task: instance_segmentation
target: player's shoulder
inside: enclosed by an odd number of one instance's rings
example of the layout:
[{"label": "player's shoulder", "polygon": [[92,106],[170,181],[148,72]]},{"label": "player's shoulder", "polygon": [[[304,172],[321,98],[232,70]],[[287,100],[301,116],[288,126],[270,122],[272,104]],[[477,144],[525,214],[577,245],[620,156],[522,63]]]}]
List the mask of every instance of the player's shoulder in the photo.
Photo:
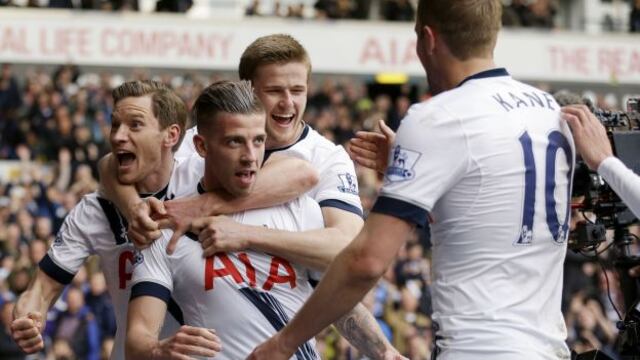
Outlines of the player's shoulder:
[{"label": "player's shoulder", "polygon": [[[168,257],[166,250],[167,245],[168,245],[173,233],[170,229],[161,229],[161,236],[151,243],[151,245],[141,250],[140,251],[143,258],[153,257],[154,258]],[[186,242],[188,239],[179,239],[178,244],[176,248],[176,252],[181,246],[182,242]]]},{"label": "player's shoulder", "polygon": [[305,125],[305,128],[301,137],[297,142],[283,153],[298,156],[310,162],[317,167],[321,167],[328,162],[337,161],[341,159],[343,160],[349,158],[347,153],[342,146],[338,146],[326,138],[308,125]]},{"label": "player's shoulder", "polygon": [[307,145],[311,145],[329,148],[333,148],[337,146],[332,142],[322,135],[317,131],[308,125],[305,126],[308,130],[307,136],[301,141]]},{"label": "player's shoulder", "polygon": [[310,148],[314,152],[319,155],[323,155],[327,156],[339,154],[347,154],[343,147],[334,143],[325,137],[315,130],[309,127],[309,133],[306,140],[306,143],[300,145]]},{"label": "player's shoulder", "polygon": [[99,219],[101,220],[105,218],[104,204],[109,202],[97,192],[92,192],[81,197],[77,204],[73,207],[68,216],[76,221],[80,221],[84,220],[90,222]]},{"label": "player's shoulder", "polygon": [[402,122],[400,129],[408,130],[410,133],[417,134],[415,128],[432,127],[438,124],[446,123],[455,120],[455,118],[451,112],[447,110],[446,103],[443,99],[440,94],[422,102],[414,104],[409,108],[405,117]]}]

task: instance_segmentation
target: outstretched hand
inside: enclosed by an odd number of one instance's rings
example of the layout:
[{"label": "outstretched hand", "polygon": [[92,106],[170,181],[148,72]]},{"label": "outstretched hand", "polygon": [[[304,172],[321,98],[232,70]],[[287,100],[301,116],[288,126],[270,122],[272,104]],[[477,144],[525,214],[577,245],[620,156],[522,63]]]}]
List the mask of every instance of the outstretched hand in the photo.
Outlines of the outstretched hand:
[{"label": "outstretched hand", "polygon": [[600,164],[608,157],[613,156],[611,145],[605,128],[590,110],[584,105],[570,105],[562,108],[563,117],[569,125],[571,129],[576,147],[583,159],[592,170],[597,170]]},{"label": "outstretched hand", "polygon": [[354,161],[360,165],[377,171],[383,174],[386,172],[388,161],[389,152],[395,140],[395,133],[387,126],[383,120],[379,120],[378,125],[382,133],[375,132],[361,131],[357,132],[355,137],[351,139],[347,149],[350,156]]}]

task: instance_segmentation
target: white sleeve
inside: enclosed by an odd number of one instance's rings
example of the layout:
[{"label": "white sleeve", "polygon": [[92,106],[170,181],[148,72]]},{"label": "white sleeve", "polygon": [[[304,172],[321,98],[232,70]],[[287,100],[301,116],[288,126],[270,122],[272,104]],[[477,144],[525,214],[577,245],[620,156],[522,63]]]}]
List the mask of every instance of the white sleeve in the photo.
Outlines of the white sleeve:
[{"label": "white sleeve", "polygon": [[45,257],[40,261],[39,266],[41,270],[61,284],[69,284],[77,272],[84,264],[87,258],[94,253],[93,249],[90,242],[93,237],[108,236],[110,232],[100,233],[101,231],[108,230],[108,226],[102,226],[106,221],[101,209],[94,203],[88,200],[88,197],[84,197],[72,210],[65,219],[63,224],[58,232],[54,241]]},{"label": "white sleeve", "polygon": [[467,140],[460,121],[439,107],[427,104],[418,104],[402,122],[397,132],[395,144],[389,155],[389,164],[385,177],[385,182],[373,211],[398,217],[424,226],[426,222],[426,212],[431,211],[438,200],[461,179],[468,168],[470,157]]},{"label": "white sleeve", "polygon": [[186,130],[185,135],[181,144],[177,151],[175,152],[174,156],[176,159],[181,158],[186,158],[197,152],[196,151],[194,143],[193,138],[197,133],[197,128],[198,127],[194,126]]},{"label": "white sleeve", "polygon": [[611,187],[622,200],[629,208],[635,216],[640,218],[640,177],[636,174],[617,158],[613,157],[607,157],[600,165],[597,170],[602,177]]},{"label": "white sleeve", "polygon": [[171,231],[163,231],[162,236],[149,247],[135,254],[142,258],[134,263],[137,264],[134,269],[132,277],[131,299],[140,296],[152,296],[160,299],[169,302],[173,288],[172,276],[169,258],[166,252],[166,247],[171,236]]},{"label": "white sleeve", "polygon": [[189,196],[193,195],[198,184],[204,174],[204,159],[199,154],[194,152],[189,157],[176,159],[176,167],[173,172],[170,180],[171,198]]},{"label": "white sleeve", "polygon": [[336,207],[356,214],[362,217],[362,207],[359,196],[357,179],[353,162],[349,157],[347,153],[342,146],[337,146],[333,152],[328,156],[318,170],[320,177],[319,182],[314,190],[314,199],[319,203],[321,207]]}]

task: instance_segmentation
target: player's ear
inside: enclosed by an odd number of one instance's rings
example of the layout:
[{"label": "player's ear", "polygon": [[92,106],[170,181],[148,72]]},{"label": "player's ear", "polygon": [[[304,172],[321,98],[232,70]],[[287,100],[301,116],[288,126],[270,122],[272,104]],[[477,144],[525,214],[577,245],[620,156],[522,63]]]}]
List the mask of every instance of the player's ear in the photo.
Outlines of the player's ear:
[{"label": "player's ear", "polygon": [[193,140],[194,146],[199,155],[204,158],[206,154],[206,144],[204,138],[201,134],[198,134],[194,135]]},{"label": "player's ear", "polygon": [[176,124],[171,124],[165,129],[164,134],[164,145],[167,147],[172,148],[177,144],[180,139],[181,132],[181,128]]},{"label": "player's ear", "polygon": [[422,27],[424,45],[425,47],[426,53],[430,55],[433,54],[435,48],[436,40],[438,39],[438,35],[434,30],[433,28],[427,25],[426,25]]}]

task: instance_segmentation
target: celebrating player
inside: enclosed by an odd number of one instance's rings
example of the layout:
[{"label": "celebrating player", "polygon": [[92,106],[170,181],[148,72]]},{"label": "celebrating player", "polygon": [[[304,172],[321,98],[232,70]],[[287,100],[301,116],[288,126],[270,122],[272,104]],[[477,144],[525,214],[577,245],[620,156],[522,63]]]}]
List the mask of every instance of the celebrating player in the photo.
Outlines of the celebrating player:
[{"label": "celebrating player", "polygon": [[[133,266],[141,259],[126,236],[126,221],[111,203],[95,193],[84,196],[67,217],[47,255],[41,261],[34,281],[18,300],[14,310],[14,320],[11,327],[13,338],[26,353],[38,352],[44,348],[42,335],[46,313],[89,256],[96,254],[100,256],[100,265],[105,275],[109,292],[114,305],[117,327],[112,359],[124,359],[124,335]],[[114,107],[110,140],[112,148],[118,160],[117,175],[125,183],[133,185],[137,192],[161,199],[179,195],[179,182],[168,183],[174,167],[173,151],[178,148],[183,137],[187,114],[185,103],[172,91],[159,83],[148,81],[135,81],[126,83],[113,90]],[[184,343],[198,342],[182,354],[214,356],[220,348],[218,336],[206,329],[187,327],[178,330],[179,325],[172,316],[167,316],[162,336],[177,333],[160,344],[162,352],[168,354],[175,348],[182,352]]]},{"label": "celebrating player", "polygon": [[[311,66],[307,51],[292,36],[277,34],[259,38],[246,48],[240,60],[239,71],[241,79],[251,80],[254,90],[264,105],[267,114],[266,127],[267,134],[265,160],[268,164],[273,157],[287,155],[308,160],[319,173],[319,182],[309,193],[321,206],[325,228],[301,231],[286,231],[262,227],[246,227],[241,231],[231,231],[239,225],[225,218],[214,218],[209,221],[210,235],[201,238],[206,257],[217,252],[252,250],[273,254],[292,262],[312,269],[323,270],[360,229],[362,224],[362,214],[354,166],[344,148],[335,145],[305,124],[302,120],[307,98],[307,88]],[[180,236],[191,224],[193,219],[204,214],[215,215],[271,206],[291,199],[270,195],[274,190],[268,188],[259,190],[257,184],[250,197],[236,198],[230,201],[227,195],[212,191],[186,201],[171,201],[166,203],[166,213],[178,226],[168,245],[170,253]],[[359,303],[353,310],[336,322],[337,328],[346,339],[359,350],[371,358],[397,355],[397,351],[387,341],[370,312]],[[144,204],[140,203],[133,190],[124,188],[115,182],[109,182],[115,201],[128,209],[127,213],[136,215],[134,222],[141,225],[134,236],[147,245],[149,240],[158,236],[158,224],[150,220]],[[280,187],[290,172],[274,175],[262,174],[259,181],[269,181]],[[183,147],[194,147],[186,141]]]},{"label": "celebrating player", "polygon": [[[194,326],[217,329],[224,348],[216,358],[225,359],[242,359],[258,344],[283,327],[313,290],[309,282],[309,271],[304,267],[277,256],[254,250],[219,252],[206,257],[200,244],[186,237],[172,254],[168,255],[165,249],[172,234],[167,230],[162,237],[142,252],[144,261],[135,269],[128,323],[126,350],[129,358],[142,359],[154,354],[160,343],[157,335],[171,296],[181,309],[185,323]],[[264,109],[247,81],[235,82],[224,81],[209,85],[193,104],[199,134],[194,137],[195,147],[205,163],[204,176],[200,182],[194,181],[191,188],[194,194],[216,190],[224,193],[231,199],[249,196],[262,164],[266,137]],[[241,212],[230,215],[238,223],[290,231],[300,231],[323,228],[323,218],[318,204],[306,195],[279,206]],[[191,229],[200,234],[200,240],[218,229],[212,225],[220,221],[232,221],[224,217],[196,219]],[[299,359],[318,359],[312,341],[301,346],[296,352]]]},{"label": "celebrating player", "polygon": [[560,119],[560,108],[551,95],[512,79],[506,70],[494,66],[493,53],[501,22],[501,2],[497,0],[419,0],[416,20],[417,54],[427,74],[429,85],[435,96],[427,102],[413,106],[401,123],[392,149],[388,154],[384,187],[360,235],[335,259],[312,296],[292,321],[274,337],[256,349],[250,359],[288,359],[296,348],[358,302],[384,272],[413,228],[424,225],[429,215],[432,219],[433,263],[433,319],[436,325],[435,355],[437,359],[569,359],[569,352],[565,342],[566,330],[560,307],[564,260],[568,230],[574,151],[570,130]]}]

